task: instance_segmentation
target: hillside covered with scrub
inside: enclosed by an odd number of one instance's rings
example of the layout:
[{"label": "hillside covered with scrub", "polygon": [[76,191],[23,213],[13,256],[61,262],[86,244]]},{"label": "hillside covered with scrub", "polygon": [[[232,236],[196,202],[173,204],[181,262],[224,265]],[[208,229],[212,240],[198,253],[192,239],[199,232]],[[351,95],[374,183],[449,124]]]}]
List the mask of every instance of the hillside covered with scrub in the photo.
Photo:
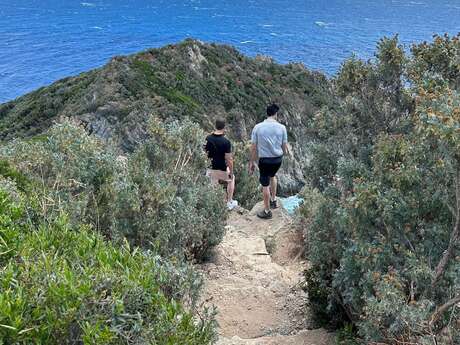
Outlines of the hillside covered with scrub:
[{"label": "hillside covered with scrub", "polygon": [[192,40],[130,56],[113,58],[106,66],[55,83],[0,106],[0,265],[0,344],[212,344],[217,337],[213,313],[197,305],[201,278],[191,264],[206,260],[212,248],[222,240],[226,218],[221,191],[212,189],[203,175],[207,162],[202,149],[203,139],[217,117],[227,117],[230,137],[235,141],[238,185],[236,198],[249,208],[258,200],[257,179],[247,174],[247,142],[253,125],[262,119],[267,103],[278,102],[281,107],[280,121],[287,125],[294,154],[284,165],[280,180],[283,194],[300,193],[305,201],[298,214],[305,241],[305,255],[312,267],[305,274],[306,287],[317,322],[339,329],[338,341],[350,343],[359,341],[389,344],[460,344],[460,37],[442,36],[413,46],[409,52],[399,45],[397,37],[380,40],[373,61],[362,61],[354,57],[344,62],[338,74],[329,79],[298,64],[279,65],[265,57],[247,58],[232,48]]},{"label": "hillside covered with scrub", "polygon": [[[321,74],[308,71],[302,64],[279,65],[265,57],[251,58],[245,57],[233,48],[189,40],[179,44],[150,50],[131,56],[113,58],[106,66],[74,77],[65,79],[0,106],[0,139],[7,140],[16,137],[31,137],[47,130],[53,122],[63,117],[69,117],[85,126],[89,132],[108,142],[122,152],[131,152],[148,137],[148,121],[153,116],[164,122],[191,120],[207,131],[213,130],[214,119],[224,117],[229,121],[230,137],[242,142],[248,139],[253,126],[262,119],[268,102],[273,101],[283,105],[282,121],[289,126],[296,159],[290,162],[281,184],[286,192],[299,191],[305,182],[301,168],[303,160],[307,159],[305,150],[307,121],[324,105],[333,107],[335,98],[330,91],[329,81]],[[240,167],[240,174],[245,170]]]}]

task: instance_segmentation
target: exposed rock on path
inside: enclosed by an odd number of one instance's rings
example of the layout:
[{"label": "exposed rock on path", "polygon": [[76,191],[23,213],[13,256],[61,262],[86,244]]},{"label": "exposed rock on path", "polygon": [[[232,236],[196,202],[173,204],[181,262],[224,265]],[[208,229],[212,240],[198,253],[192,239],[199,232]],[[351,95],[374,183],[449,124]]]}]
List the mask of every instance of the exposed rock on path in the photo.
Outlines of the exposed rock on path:
[{"label": "exposed rock on path", "polygon": [[215,254],[211,261],[201,266],[205,279],[205,290],[203,294],[206,305],[215,305],[218,311],[217,320],[219,324],[219,345],[305,345],[309,344],[324,345],[333,343],[333,336],[324,330],[316,329],[308,316],[306,306],[307,296],[301,288],[302,279],[301,274],[307,263],[301,260],[302,240],[291,224],[291,218],[280,209],[274,211],[272,220],[259,220],[255,214],[259,204],[252,212],[233,212],[229,219],[227,232],[223,241],[215,250]]}]

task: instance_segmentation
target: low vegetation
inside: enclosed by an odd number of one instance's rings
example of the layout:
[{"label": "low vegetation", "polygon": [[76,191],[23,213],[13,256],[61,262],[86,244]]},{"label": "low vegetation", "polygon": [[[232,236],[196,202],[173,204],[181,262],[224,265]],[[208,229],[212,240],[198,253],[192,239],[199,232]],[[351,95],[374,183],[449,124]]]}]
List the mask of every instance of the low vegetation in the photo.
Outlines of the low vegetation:
[{"label": "low vegetation", "polygon": [[85,226],[75,227],[62,215],[51,223],[42,224],[38,227],[32,226],[26,216],[25,200],[15,200],[3,189],[0,193],[2,252],[0,315],[0,338],[2,344],[135,344],[141,343],[164,344],[209,344],[214,336],[213,323],[209,317],[197,321],[191,312],[184,309],[180,301],[182,294],[190,294],[192,287],[183,275],[188,273],[164,262],[152,252],[136,250],[126,243],[121,246],[110,244],[90,228]]},{"label": "low vegetation", "polygon": [[317,114],[311,124],[311,133],[315,140],[312,150],[312,159],[306,169],[310,183],[303,193],[306,201],[301,210],[304,221],[308,256],[313,264],[307,275],[312,305],[322,318],[338,325],[348,321],[365,341],[392,344],[457,344],[460,340],[460,294],[459,228],[460,216],[460,70],[457,63],[460,50],[459,37],[435,37],[433,42],[414,45],[408,56],[395,38],[382,40],[379,44],[375,60],[367,63],[353,58],[344,63],[334,82],[334,88],[341,98],[341,106],[333,110],[325,108]]},{"label": "low vegetation", "polygon": [[46,135],[28,140],[11,142],[0,149],[0,202],[1,214],[0,247],[1,257],[0,338],[3,344],[141,344],[210,344],[214,338],[214,322],[212,312],[201,311],[198,318],[196,302],[202,281],[187,262],[203,259],[211,247],[219,243],[223,235],[225,216],[222,193],[209,188],[207,181],[199,172],[207,163],[201,146],[202,130],[190,122],[163,124],[152,118],[149,139],[129,156],[121,156],[82,128],[69,121],[54,125]]}]

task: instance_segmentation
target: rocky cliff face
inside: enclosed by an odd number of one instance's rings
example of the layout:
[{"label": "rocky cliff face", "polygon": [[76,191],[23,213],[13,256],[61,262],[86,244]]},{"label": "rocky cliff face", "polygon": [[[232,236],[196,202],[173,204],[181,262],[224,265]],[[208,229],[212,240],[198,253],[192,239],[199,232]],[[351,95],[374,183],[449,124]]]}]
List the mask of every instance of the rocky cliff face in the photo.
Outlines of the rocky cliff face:
[{"label": "rocky cliff face", "polygon": [[151,50],[127,57],[115,57],[104,67],[73,77],[64,79],[0,106],[0,138],[5,141],[18,137],[30,137],[41,134],[54,122],[64,117],[70,117],[81,123],[87,130],[119,147],[123,151],[131,151],[147,137],[146,125],[149,117],[155,116],[165,121],[182,120],[189,117],[209,132],[216,117],[225,117],[229,124],[229,136],[235,141],[245,141],[249,139],[252,127],[263,118],[267,103],[276,102],[281,105],[280,121],[287,126],[295,158],[285,164],[280,180],[283,192],[298,191],[304,180],[301,167],[308,158],[309,137],[307,130],[309,119],[323,106],[333,106],[335,102],[328,80],[321,74],[309,71],[301,64],[280,65],[265,57],[247,58],[229,46],[223,46],[188,40],[179,44]]}]

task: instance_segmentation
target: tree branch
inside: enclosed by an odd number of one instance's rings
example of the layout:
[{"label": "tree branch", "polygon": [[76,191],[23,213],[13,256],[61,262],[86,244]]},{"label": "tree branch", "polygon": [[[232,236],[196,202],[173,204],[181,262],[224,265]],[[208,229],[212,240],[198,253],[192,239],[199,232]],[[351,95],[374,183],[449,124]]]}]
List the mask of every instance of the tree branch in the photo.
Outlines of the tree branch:
[{"label": "tree branch", "polygon": [[346,306],[343,302],[341,297],[339,293],[334,289],[333,290],[333,296],[335,299],[341,306],[347,315],[347,316],[351,322],[354,322],[356,319],[353,315],[352,313]]},{"label": "tree branch", "polygon": [[443,314],[445,312],[450,308],[455,305],[459,303],[460,303],[460,294],[448,301],[444,304],[436,309],[431,318],[430,325],[433,325]]}]

